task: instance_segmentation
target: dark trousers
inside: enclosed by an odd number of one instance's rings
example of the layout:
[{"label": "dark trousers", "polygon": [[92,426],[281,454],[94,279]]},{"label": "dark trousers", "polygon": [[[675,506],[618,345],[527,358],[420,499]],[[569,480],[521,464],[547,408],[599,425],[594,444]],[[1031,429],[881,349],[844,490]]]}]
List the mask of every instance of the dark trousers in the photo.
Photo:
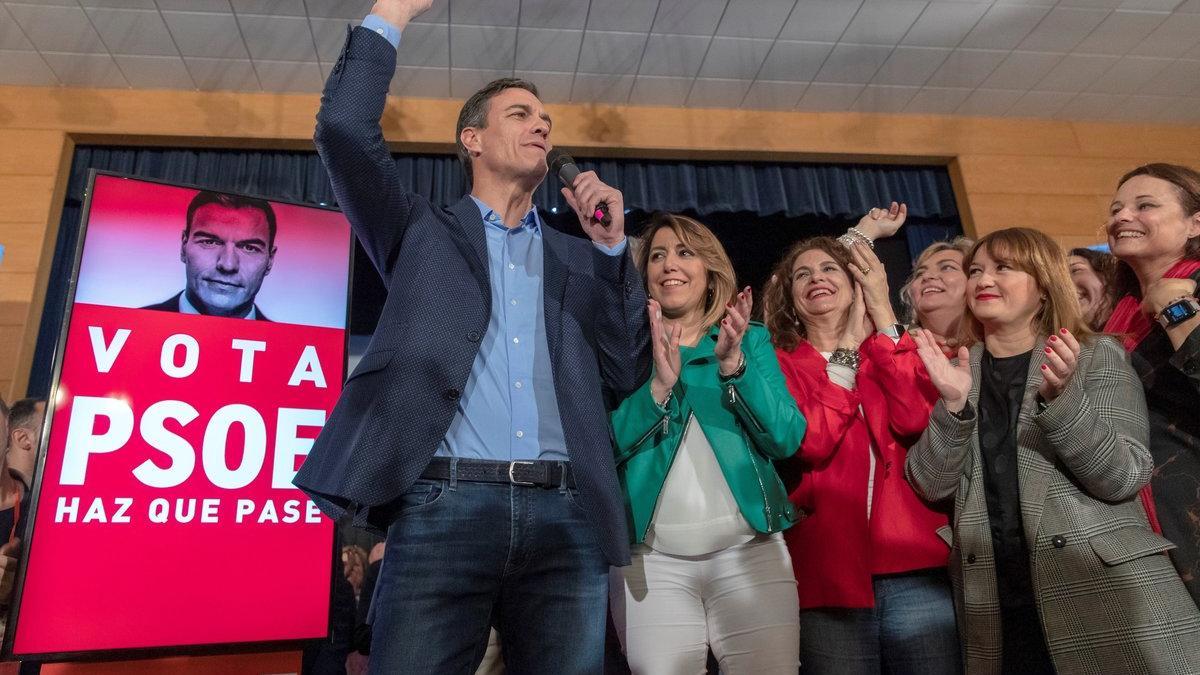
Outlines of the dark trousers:
[{"label": "dark trousers", "polygon": [[371,607],[372,637],[370,672],[379,674],[404,673],[472,674],[483,656],[491,624],[499,628],[507,674],[548,673],[567,675],[603,672],[608,566],[592,527],[573,489],[529,487],[503,484],[420,480],[402,499],[400,516],[388,531],[385,556]]}]

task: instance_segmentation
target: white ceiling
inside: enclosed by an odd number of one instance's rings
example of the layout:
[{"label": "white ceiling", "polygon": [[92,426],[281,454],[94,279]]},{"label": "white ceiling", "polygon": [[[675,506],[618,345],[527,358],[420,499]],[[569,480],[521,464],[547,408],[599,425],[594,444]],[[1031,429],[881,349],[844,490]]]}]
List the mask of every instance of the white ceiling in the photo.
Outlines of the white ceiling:
[{"label": "white ceiling", "polygon": [[[537,82],[546,101],[787,110],[927,113],[1190,123],[1200,122],[1200,0],[436,0],[435,8],[405,30],[392,93],[418,97],[463,98],[494,77],[519,75]],[[123,88],[317,92],[341,47],[347,22],[362,20],[372,0],[3,0],[0,4],[0,84]]]}]

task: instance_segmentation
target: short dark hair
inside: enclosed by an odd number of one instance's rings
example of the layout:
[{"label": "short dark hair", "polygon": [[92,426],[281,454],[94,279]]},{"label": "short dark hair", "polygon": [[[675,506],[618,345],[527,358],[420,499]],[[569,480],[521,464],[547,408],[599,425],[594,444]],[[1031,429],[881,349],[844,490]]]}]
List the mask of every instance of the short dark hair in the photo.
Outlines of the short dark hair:
[{"label": "short dark hair", "polygon": [[470,155],[460,139],[463,129],[470,127],[482,129],[487,127],[487,114],[491,99],[500,92],[512,88],[524,89],[540,99],[536,85],[528,81],[517,78],[500,78],[489,83],[472,95],[461,108],[457,122],[455,140],[457,153],[464,171],[468,190],[472,187],[473,181],[472,167]]},{"label": "short dark hair", "polygon": [[273,248],[277,225],[275,213],[269,202],[262,199],[244,196],[221,193],[208,190],[200,190],[189,204],[186,216],[186,226],[184,232],[185,239],[189,236],[195,214],[201,207],[211,204],[216,204],[229,209],[239,209],[248,208],[263,211],[267,221],[269,232],[268,248]]},{"label": "short dark hair", "polygon": [[37,416],[37,405],[46,403],[44,399],[30,398],[24,398],[13,403],[8,413],[8,420],[10,432],[14,429],[21,428],[32,429],[32,423]]}]

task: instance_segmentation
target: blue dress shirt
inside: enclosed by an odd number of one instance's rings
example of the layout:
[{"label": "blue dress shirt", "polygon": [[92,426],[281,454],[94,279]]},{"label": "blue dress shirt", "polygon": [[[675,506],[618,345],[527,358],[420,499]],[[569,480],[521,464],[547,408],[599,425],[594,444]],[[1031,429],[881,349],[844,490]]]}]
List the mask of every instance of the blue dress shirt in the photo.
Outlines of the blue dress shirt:
[{"label": "blue dress shirt", "polygon": [[[492,311],[486,331],[447,434],[437,451],[438,456],[508,461],[537,459],[560,461],[569,460],[555,389],[546,333],[543,291],[543,226],[535,208],[531,208],[517,227],[507,228],[498,213],[475,196],[486,238]],[[400,44],[400,31],[376,15],[368,15],[361,25],[385,37],[394,47]],[[613,257],[625,253],[626,239],[612,247],[594,242],[596,248]]]}]

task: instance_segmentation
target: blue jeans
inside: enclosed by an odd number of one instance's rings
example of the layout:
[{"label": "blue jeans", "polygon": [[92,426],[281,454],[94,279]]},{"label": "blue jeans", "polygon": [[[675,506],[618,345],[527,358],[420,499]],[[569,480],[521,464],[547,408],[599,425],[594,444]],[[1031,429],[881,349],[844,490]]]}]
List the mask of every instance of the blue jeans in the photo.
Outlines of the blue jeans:
[{"label": "blue jeans", "polygon": [[889,674],[956,675],[962,668],[951,586],[944,570],[928,570],[904,574],[874,577],[875,608],[866,609],[828,608],[804,610],[800,612],[801,672],[807,674],[868,675]]},{"label": "blue jeans", "polygon": [[420,480],[402,497],[399,516],[388,530],[385,555],[371,607],[372,643],[369,672],[383,674],[472,674],[484,655],[490,626],[498,626],[507,672],[511,674],[540,673],[582,674],[603,672],[608,565],[584,510],[578,505],[574,489],[531,487],[469,482]]}]

